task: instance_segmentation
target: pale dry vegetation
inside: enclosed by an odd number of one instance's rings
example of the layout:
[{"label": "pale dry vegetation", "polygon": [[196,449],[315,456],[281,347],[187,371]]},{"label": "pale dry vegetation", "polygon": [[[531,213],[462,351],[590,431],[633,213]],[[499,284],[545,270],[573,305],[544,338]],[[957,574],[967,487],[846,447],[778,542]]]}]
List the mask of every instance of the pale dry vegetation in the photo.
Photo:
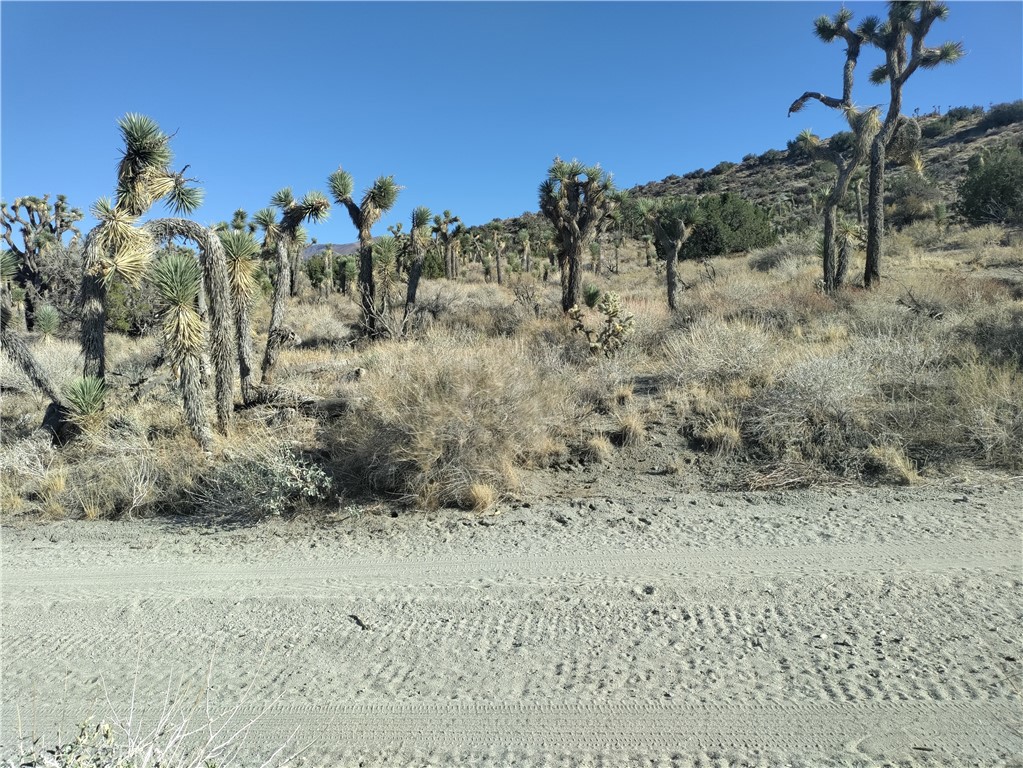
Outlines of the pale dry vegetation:
[{"label": "pale dry vegetation", "polygon": [[[634,328],[614,354],[595,354],[558,309],[558,285],[525,275],[505,286],[486,283],[472,264],[459,281],[425,280],[412,339],[367,343],[354,334],[359,308],[349,297],[305,298],[293,314],[300,345],[282,351],[277,381],[290,398],[241,409],[230,437],[219,437],[213,456],[203,460],[182,418],[172,369],[153,366],[159,349],[152,339],[111,338],[107,406],[75,442],[56,448],[38,428],[46,402],[8,362],[0,363],[4,391],[1,499],[4,513],[92,518],[183,512],[219,516],[283,513],[306,507],[330,507],[372,494],[424,509],[448,504],[479,511],[519,492],[522,472],[576,461],[616,468],[623,451],[659,451],[661,466],[678,466],[679,457],[703,452],[715,458],[716,472],[700,482],[731,487],[790,487],[835,481],[912,482],[967,463],[1017,472],[1023,463],[1023,277],[1003,267],[1017,257],[1016,235],[990,226],[946,233],[936,243],[911,230],[901,232],[882,287],[869,292],[851,286],[828,297],[819,290],[813,243],[796,237],[747,256],[680,264],[680,309],[672,315],[664,306],[659,270],[645,266],[639,247],[625,247],[618,274],[588,275],[594,289],[617,291]],[[64,337],[36,334],[31,349],[61,387],[70,383],[78,348]],[[652,447],[645,438],[649,423],[667,424],[674,438]],[[253,308],[257,347],[269,315],[265,302]],[[584,322],[599,327],[600,312],[588,308]]]}]

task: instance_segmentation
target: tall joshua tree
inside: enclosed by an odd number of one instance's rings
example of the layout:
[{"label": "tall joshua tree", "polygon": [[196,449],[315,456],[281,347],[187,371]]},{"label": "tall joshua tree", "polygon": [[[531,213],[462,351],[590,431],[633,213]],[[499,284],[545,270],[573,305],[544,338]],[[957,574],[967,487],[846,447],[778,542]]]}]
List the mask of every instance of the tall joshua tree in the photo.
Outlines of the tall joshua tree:
[{"label": "tall joshua tree", "polygon": [[117,172],[117,185],[114,202],[102,198],[93,206],[92,213],[99,223],[86,239],[82,286],[83,309],[81,335],[84,358],[84,375],[103,379],[105,374],[105,300],[108,283],[116,274],[133,286],[138,284],[154,252],[152,236],[135,226],[138,219],[157,201],[164,200],[176,214],[189,213],[198,208],[202,200],[201,190],[188,184],[195,180],[184,177],[187,166],[177,173],[170,169],[173,156],[169,138],[150,117],[129,113],[119,120],[118,125],[124,144]]},{"label": "tall joshua tree", "polygon": [[677,265],[682,248],[694,229],[696,210],[692,202],[679,198],[663,198],[641,206],[647,213],[655,238],[666,260],[666,276],[667,300],[670,311],[677,312]]},{"label": "tall joshua tree", "polygon": [[428,207],[420,206],[414,209],[411,216],[409,236],[409,245],[411,257],[408,267],[408,277],[407,290],[402,325],[402,335],[406,335],[411,319],[411,314],[415,306],[418,288],[422,275],[429,232],[429,225],[432,214]]},{"label": "tall joshua tree", "polygon": [[576,160],[567,163],[556,157],[546,179],[539,186],[540,210],[555,227],[560,243],[557,259],[561,271],[562,309],[567,312],[578,304],[581,292],[582,257],[598,231],[601,223],[615,208],[617,201],[611,175],[604,172],[599,166],[585,166]]},{"label": "tall joshua tree", "polygon": [[253,353],[249,310],[258,288],[256,275],[259,246],[251,232],[244,229],[235,228],[219,233],[226,260],[235,324],[235,331],[241,388],[243,402],[247,405],[255,401],[255,387],[252,376],[253,364]]},{"label": "tall joshua tree", "polygon": [[[46,295],[47,276],[43,274],[40,258],[46,248],[59,244],[67,233],[73,233],[73,241],[81,235],[74,225],[84,217],[79,209],[70,207],[64,195],[59,195],[51,207],[48,194],[41,198],[32,196],[15,198],[9,207],[6,202],[0,202],[0,226],[3,230],[2,239],[17,258],[19,266],[13,279],[25,292],[25,310],[26,330],[33,331],[36,303]],[[15,226],[19,230],[20,242],[15,241],[14,233]]]},{"label": "tall joshua tree", "polygon": [[394,180],[393,176],[380,176],[365,193],[358,205],[352,197],[354,186],[353,177],[346,171],[340,168],[329,176],[328,183],[334,201],[346,208],[359,236],[359,286],[364,325],[370,337],[378,336],[380,323],[379,310],[376,304],[376,295],[373,265],[372,228],[384,214],[394,206],[401,188]]},{"label": "tall joshua tree", "polygon": [[884,175],[887,150],[891,150],[894,142],[908,145],[914,131],[918,134],[919,128],[914,121],[907,121],[901,114],[904,85],[919,68],[929,69],[959,60],[964,54],[962,42],[947,42],[937,47],[925,47],[925,39],[934,21],[947,19],[948,9],[944,3],[927,0],[920,2],[888,2],[888,18],[883,23],[876,16],[865,19],[859,30],[865,39],[884,53],[885,62],[873,70],[869,79],[876,84],[889,83],[890,99],[884,122],[871,144],[868,195],[867,252],[864,283],[867,288],[879,283],[884,230]]},{"label": "tall joshua tree", "polygon": [[266,242],[273,247],[277,274],[275,280],[271,316],[262,368],[262,384],[272,383],[273,373],[286,335],[285,328],[286,305],[291,283],[291,254],[295,246],[302,221],[321,221],[328,215],[330,202],[322,192],[314,191],[307,193],[300,201],[296,201],[290,189],[286,188],[276,193],[270,203],[281,212],[280,220],[276,221],[272,209],[263,209],[256,214],[256,221],[264,229]]},{"label": "tall joshua tree", "polygon": [[170,254],[157,262],[152,271],[151,280],[163,305],[162,322],[165,346],[171,363],[176,367],[180,379],[186,423],[203,450],[209,452],[212,448],[212,438],[206,413],[201,381],[201,360],[205,344],[203,323],[198,310],[198,299],[201,288],[202,274],[199,266],[194,259],[182,254]]},{"label": "tall joshua tree", "polygon": [[[152,241],[169,241],[175,238],[183,238],[195,243],[200,251],[197,266],[200,276],[200,284],[197,295],[197,303],[202,295],[208,300],[208,314],[210,329],[208,346],[214,367],[217,410],[217,428],[220,433],[227,434],[233,411],[235,325],[231,287],[225,253],[220,239],[215,231],[191,221],[179,218],[162,218],[147,222],[141,229]],[[181,378],[182,388],[187,383]]]},{"label": "tall joshua tree", "polygon": [[814,21],[814,33],[827,44],[840,38],[846,42],[846,57],[843,69],[842,96],[837,98],[808,90],[789,107],[788,115],[801,111],[808,101],[817,100],[827,106],[844,112],[856,139],[850,152],[842,153],[822,144],[818,138],[808,131],[801,133],[799,139],[801,144],[812,156],[828,160],[837,167],[837,180],[826,194],[822,207],[824,222],[823,277],[825,290],[830,293],[840,285],[845,271],[838,269],[836,259],[836,228],[837,212],[848,191],[849,185],[856,170],[865,160],[870,146],[880,127],[877,108],[861,112],[853,106],[852,97],[855,70],[866,35],[865,29],[854,30],[848,25],[853,16],[852,12],[844,8],[831,18],[820,16]]},{"label": "tall joshua tree", "polygon": [[458,275],[458,264],[455,254],[457,240],[464,230],[460,218],[451,214],[450,210],[446,210],[440,215],[434,216],[432,233],[441,246],[444,261],[445,275],[446,279],[455,279]]}]

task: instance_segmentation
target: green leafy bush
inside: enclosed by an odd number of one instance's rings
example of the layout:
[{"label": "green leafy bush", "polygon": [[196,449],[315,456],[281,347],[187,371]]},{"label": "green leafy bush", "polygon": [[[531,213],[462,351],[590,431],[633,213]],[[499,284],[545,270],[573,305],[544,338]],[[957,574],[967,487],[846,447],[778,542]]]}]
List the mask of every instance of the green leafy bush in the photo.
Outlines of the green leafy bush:
[{"label": "green leafy bush", "polygon": [[894,227],[902,227],[917,221],[934,220],[937,206],[941,204],[941,193],[935,185],[924,177],[913,173],[906,173],[894,179],[886,193],[886,217]]},{"label": "green leafy bush", "polygon": [[963,216],[973,224],[979,224],[999,222],[1014,224],[1023,223],[1023,151],[1017,147],[1006,147],[989,154],[981,154],[971,158],[969,172],[959,187],[959,209]]},{"label": "green leafy bush", "polygon": [[767,246],[775,242],[776,236],[770,222],[770,216],[767,210],[737,195],[726,193],[717,196],[702,197],[697,204],[697,217],[692,234],[683,247],[681,255],[685,259],[699,259],[715,255],[745,251]]},{"label": "green leafy bush", "polygon": [[1011,102],[998,104],[991,107],[979,123],[980,128],[987,129],[1009,125],[1018,122],[1023,122],[1023,99]]}]

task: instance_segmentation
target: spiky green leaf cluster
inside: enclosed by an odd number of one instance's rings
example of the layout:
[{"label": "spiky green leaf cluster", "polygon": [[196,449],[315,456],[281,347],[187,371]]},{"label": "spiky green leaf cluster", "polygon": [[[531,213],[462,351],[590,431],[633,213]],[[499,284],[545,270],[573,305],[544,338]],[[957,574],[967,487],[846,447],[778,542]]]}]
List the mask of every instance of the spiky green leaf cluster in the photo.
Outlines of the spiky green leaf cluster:
[{"label": "spiky green leaf cluster", "polygon": [[132,286],[138,286],[151,260],[155,247],[151,236],[144,230],[136,227],[137,218],[126,209],[104,198],[96,202],[90,210],[99,223],[95,231],[95,251],[98,256],[90,265],[90,270],[99,276],[105,283],[118,276]]},{"label": "spiky green leaf cluster", "polygon": [[14,279],[19,267],[19,261],[17,256],[13,251],[5,249],[0,254],[0,281],[8,281]]},{"label": "spiky green leaf cluster", "polygon": [[163,316],[163,328],[165,341],[170,359],[179,365],[188,358],[193,358],[201,353],[204,345],[204,336],[201,318],[197,310],[198,297],[201,284],[201,271],[196,260],[189,255],[173,253],[166,256],[158,261],[152,271],[151,280],[164,307]]},{"label": "spiky green leaf cluster", "polygon": [[365,193],[361,205],[363,209],[371,208],[382,213],[388,211],[394,206],[401,188],[394,180],[394,176],[380,176]]},{"label": "spiky green leaf cluster", "polygon": [[70,383],[64,390],[64,397],[68,406],[74,415],[80,418],[88,418],[98,415],[103,408],[105,403],[106,387],[103,379],[95,377],[83,377]]},{"label": "spiky green leaf cluster", "polygon": [[45,336],[50,336],[56,332],[60,326],[60,315],[58,310],[49,303],[38,308],[35,312],[34,316],[35,328]]},{"label": "spiky green leaf cluster", "polygon": [[219,238],[223,246],[228,268],[229,281],[232,297],[237,301],[249,302],[255,294],[258,286],[256,277],[257,259],[260,249],[252,234],[242,229],[233,229],[229,231],[219,233]]},{"label": "spiky green leaf cluster", "polygon": [[328,185],[335,202],[341,204],[346,200],[351,200],[354,187],[354,182],[350,173],[340,168],[328,176]]}]

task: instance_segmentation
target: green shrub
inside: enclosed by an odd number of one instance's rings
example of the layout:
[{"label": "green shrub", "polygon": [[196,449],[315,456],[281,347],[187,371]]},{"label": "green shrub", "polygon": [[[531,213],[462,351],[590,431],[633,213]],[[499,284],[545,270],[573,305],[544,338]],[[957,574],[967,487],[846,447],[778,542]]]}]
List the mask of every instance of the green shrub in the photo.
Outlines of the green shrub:
[{"label": "green shrub", "polygon": [[601,289],[597,286],[593,284],[587,284],[583,290],[583,296],[584,302],[588,308],[594,308],[599,300],[601,295]]},{"label": "green shrub", "polygon": [[1023,122],[1023,98],[1012,102],[997,104],[990,108],[978,124],[980,128],[987,129],[1009,125],[1018,122]]},{"label": "green shrub", "polygon": [[1023,152],[1018,148],[1006,147],[989,154],[980,154],[971,159],[969,172],[959,187],[959,210],[965,218],[973,224],[1000,222],[1015,224],[1023,223]]},{"label": "green shrub", "polygon": [[699,259],[715,255],[752,250],[772,244],[776,238],[767,210],[737,195],[726,193],[717,196],[708,196],[700,199],[697,206],[697,218],[693,232],[683,247],[681,254],[683,259]]},{"label": "green shrub", "polygon": [[941,194],[937,187],[924,177],[913,173],[904,173],[893,180],[886,194],[886,217],[894,227],[903,227],[916,221],[931,220],[935,218],[936,207],[941,203]]},{"label": "green shrub", "polygon": [[736,167],[736,163],[728,161],[722,161],[711,169],[710,173],[716,175],[723,174]]},{"label": "green shrub", "polygon": [[853,151],[856,145],[856,139],[854,134],[850,131],[842,131],[832,135],[828,141],[828,147],[833,150],[841,153]]}]

